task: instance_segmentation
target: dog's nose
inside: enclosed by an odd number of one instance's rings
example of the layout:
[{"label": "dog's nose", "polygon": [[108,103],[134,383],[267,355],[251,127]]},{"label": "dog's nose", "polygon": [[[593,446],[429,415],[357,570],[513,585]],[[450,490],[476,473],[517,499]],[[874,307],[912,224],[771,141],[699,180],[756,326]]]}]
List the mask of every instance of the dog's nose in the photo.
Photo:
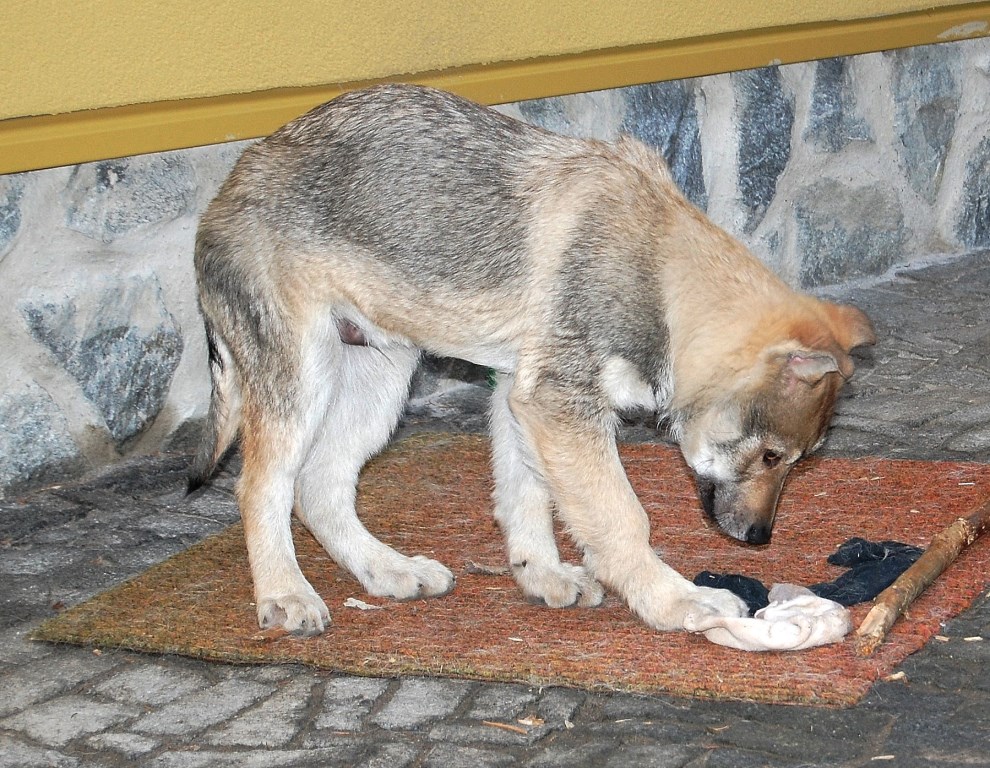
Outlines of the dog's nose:
[{"label": "dog's nose", "polygon": [[754,545],[761,545],[769,543],[771,539],[771,526],[762,523],[751,525],[746,533],[745,539],[746,543]]}]

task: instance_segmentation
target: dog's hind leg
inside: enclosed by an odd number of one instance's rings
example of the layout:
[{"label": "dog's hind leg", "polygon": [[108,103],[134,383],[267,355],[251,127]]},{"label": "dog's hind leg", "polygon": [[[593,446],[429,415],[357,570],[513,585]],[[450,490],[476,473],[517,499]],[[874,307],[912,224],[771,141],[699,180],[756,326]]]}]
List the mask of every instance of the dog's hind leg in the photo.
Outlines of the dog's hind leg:
[{"label": "dog's hind leg", "polygon": [[332,392],[321,426],[297,485],[297,514],[337,563],[352,573],[369,594],[401,600],[445,594],[453,587],[453,574],[440,563],[422,556],[407,557],[375,538],[358,519],[355,504],[358,477],[363,464],[384,446],[393,432],[408,395],[409,381],[417,365],[419,351],[409,346],[349,346],[338,343],[339,357],[333,373]]},{"label": "dog's hind leg", "polygon": [[552,607],[564,607],[574,605],[597,606],[603,599],[603,588],[582,566],[561,562],[554,536],[550,490],[542,477],[532,450],[523,431],[510,410],[508,399],[514,378],[500,374],[491,404],[491,427],[495,489],[495,516],[505,536],[510,566],[516,581],[528,599],[541,601]]},{"label": "dog's hind leg", "polygon": [[312,635],[321,633],[331,619],[326,605],[303,575],[296,560],[291,530],[291,515],[294,485],[306,451],[309,436],[307,426],[313,420],[299,408],[299,393],[294,386],[278,390],[277,397],[285,399],[277,405],[246,383],[244,388],[242,444],[243,467],[237,488],[237,494],[254,585],[256,607],[259,625],[264,629],[280,626],[295,634]]}]

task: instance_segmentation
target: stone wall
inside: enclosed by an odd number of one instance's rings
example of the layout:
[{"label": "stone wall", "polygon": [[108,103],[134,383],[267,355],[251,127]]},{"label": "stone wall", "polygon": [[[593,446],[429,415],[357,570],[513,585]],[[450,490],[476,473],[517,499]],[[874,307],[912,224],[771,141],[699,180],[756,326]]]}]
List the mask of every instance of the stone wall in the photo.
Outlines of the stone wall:
[{"label": "stone wall", "polygon": [[[626,132],[662,150],[689,198],[742,240],[792,284],[815,287],[880,275],[897,264],[954,257],[990,243],[990,42],[983,39],[504,105],[501,110],[559,132],[609,139]],[[189,444],[204,413],[209,389],[204,338],[196,307],[190,255],[197,219],[244,147],[243,142],[0,177],[0,342],[5,364],[0,371],[0,494],[84,471],[131,454]],[[465,412],[478,423],[485,401],[484,372],[447,361],[429,361],[415,381],[411,413],[425,416]]]}]

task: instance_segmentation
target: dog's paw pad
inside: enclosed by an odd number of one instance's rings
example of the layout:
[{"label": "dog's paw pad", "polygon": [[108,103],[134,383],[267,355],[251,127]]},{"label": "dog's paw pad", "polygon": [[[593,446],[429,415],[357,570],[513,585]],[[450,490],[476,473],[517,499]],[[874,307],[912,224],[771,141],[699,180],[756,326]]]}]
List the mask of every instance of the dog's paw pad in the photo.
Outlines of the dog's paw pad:
[{"label": "dog's paw pad", "polygon": [[403,600],[441,596],[451,591],[455,580],[451,571],[439,562],[422,556],[408,557],[398,555],[385,562],[381,562],[364,574],[360,580],[368,593],[374,596]]},{"label": "dog's paw pad", "polygon": [[557,608],[574,606],[587,607],[597,607],[604,598],[604,591],[600,583],[591,576],[585,568],[576,565],[564,563],[548,565],[528,561],[524,563],[512,566],[513,575],[527,599],[545,604],[550,607]]},{"label": "dog's paw pad", "polygon": [[275,598],[266,598],[258,601],[257,610],[259,626],[263,629],[272,629],[280,626],[292,634],[302,636],[313,636],[321,634],[331,622],[329,611],[322,599],[315,595],[286,595]]}]

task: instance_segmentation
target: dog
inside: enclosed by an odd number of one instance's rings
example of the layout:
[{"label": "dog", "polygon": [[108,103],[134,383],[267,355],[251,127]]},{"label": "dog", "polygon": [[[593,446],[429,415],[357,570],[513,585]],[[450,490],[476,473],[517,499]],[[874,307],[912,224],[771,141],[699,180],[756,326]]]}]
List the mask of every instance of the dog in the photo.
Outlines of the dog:
[{"label": "dog", "polygon": [[[205,483],[238,436],[244,462],[236,493],[244,526],[260,627],[319,635],[330,623],[329,611],[296,563],[289,523],[293,510],[335,561],[357,579],[369,594],[402,600],[441,595],[454,588],[454,575],[434,559],[400,554],[365,530],[355,511],[356,484],[364,462],[383,448],[397,426],[421,352],[464,359],[496,372],[490,411],[495,514],[506,541],[509,567],[526,598],[554,607],[598,605],[611,589],[647,624],[659,630],[683,629],[686,617],[745,614],[745,605],[728,591],[697,587],[664,563],[650,546],[648,518],[623,472],[616,446],[617,412],[648,407],[667,420],[694,475],[704,510],[727,535],[758,546],[769,542],[779,493],[792,465],[823,442],[838,392],[853,372],[851,349],[875,342],[871,323],[861,311],[796,292],[684,198],[660,155],[629,137],[610,143],[559,136],[440,90],[406,85],[385,85],[347,93],[307,113],[247,149],[204,214],[197,232],[194,261],[208,344],[212,394],[201,447],[190,469],[190,489]],[[555,512],[584,555],[582,564],[561,562],[552,530]]]}]

